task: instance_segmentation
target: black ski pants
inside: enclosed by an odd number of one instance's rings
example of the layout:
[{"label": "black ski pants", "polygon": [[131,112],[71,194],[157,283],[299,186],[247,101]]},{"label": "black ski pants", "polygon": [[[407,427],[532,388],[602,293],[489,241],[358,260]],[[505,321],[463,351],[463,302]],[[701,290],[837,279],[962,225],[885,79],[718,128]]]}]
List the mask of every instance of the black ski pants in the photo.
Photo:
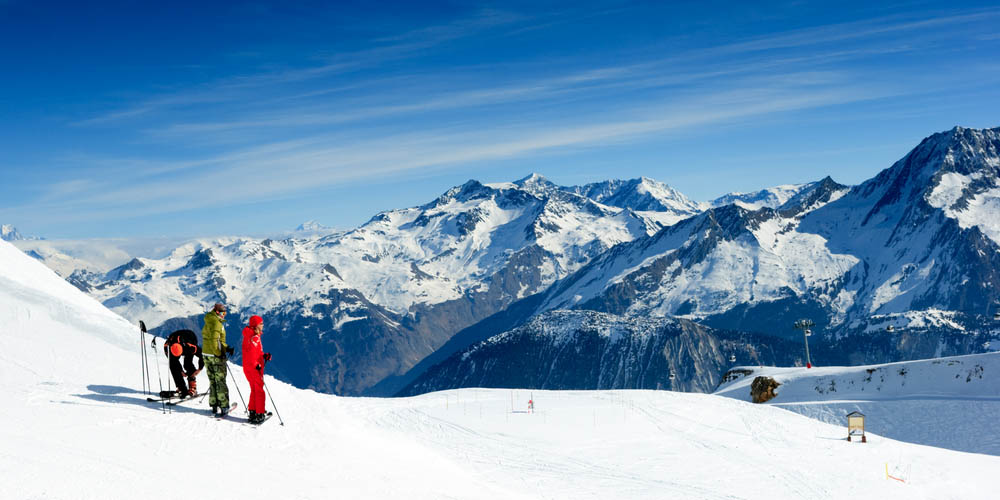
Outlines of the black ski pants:
[{"label": "black ski pants", "polygon": [[193,362],[193,355],[184,355],[184,360],[183,369],[180,361],[180,357],[171,356],[169,358],[169,366],[176,388],[181,390],[185,394],[188,390],[185,379],[185,375],[194,375],[195,369]]}]

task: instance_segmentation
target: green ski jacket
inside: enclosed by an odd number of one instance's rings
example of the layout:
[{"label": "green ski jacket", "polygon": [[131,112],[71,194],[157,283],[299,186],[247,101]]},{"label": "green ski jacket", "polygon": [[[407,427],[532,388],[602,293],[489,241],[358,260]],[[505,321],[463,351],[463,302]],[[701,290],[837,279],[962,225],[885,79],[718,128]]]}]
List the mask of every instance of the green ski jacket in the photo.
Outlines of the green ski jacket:
[{"label": "green ski jacket", "polygon": [[202,352],[206,354],[221,357],[227,348],[226,335],[223,324],[224,320],[219,317],[214,311],[209,311],[204,317],[204,325],[202,331]]}]

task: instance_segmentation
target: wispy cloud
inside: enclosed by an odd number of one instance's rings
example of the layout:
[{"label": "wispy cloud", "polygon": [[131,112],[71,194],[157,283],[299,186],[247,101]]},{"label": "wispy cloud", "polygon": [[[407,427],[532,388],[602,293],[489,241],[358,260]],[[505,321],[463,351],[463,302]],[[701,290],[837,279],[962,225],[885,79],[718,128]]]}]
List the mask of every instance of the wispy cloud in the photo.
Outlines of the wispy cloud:
[{"label": "wispy cloud", "polygon": [[1000,10],[994,9],[980,12],[904,21],[895,16],[845,23],[834,24],[795,30],[779,34],[721,46],[708,50],[730,53],[760,51],[793,48],[870,38],[882,35],[950,26],[957,26],[973,22],[992,20],[1000,18]]},{"label": "wispy cloud", "polygon": [[239,75],[203,84],[193,91],[186,90],[145,100],[130,106],[77,122],[77,125],[98,125],[136,117],[165,109],[208,103],[239,101],[245,99],[243,91],[304,81],[377,66],[391,60],[400,59],[451,41],[474,35],[482,31],[523,20],[523,16],[491,10],[481,12],[473,17],[446,24],[422,28],[405,33],[373,40],[371,48],[329,57],[323,64],[304,67]]}]

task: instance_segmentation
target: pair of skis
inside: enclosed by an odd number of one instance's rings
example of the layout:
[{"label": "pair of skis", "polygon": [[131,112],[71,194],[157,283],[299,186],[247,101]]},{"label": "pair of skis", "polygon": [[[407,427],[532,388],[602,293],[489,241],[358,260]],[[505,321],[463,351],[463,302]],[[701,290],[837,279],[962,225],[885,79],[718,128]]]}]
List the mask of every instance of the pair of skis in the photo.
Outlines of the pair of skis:
[{"label": "pair of skis", "polygon": [[148,397],[147,400],[149,402],[163,402],[167,405],[173,406],[187,401],[205,396],[209,392],[205,392],[196,394],[191,396],[187,396],[182,398],[178,398],[175,396],[163,398],[156,398]]}]

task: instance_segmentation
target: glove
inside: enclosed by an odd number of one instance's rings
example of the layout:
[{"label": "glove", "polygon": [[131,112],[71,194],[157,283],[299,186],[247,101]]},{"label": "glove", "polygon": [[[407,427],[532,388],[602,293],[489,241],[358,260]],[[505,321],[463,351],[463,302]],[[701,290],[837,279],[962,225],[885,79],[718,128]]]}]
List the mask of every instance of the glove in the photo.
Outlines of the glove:
[{"label": "glove", "polygon": [[232,356],[234,353],[234,348],[231,346],[227,346],[226,351],[226,353],[230,356]]},{"label": "glove", "polygon": [[259,364],[256,365],[256,370],[259,371],[261,371],[261,365]]},{"label": "glove", "polygon": [[269,362],[272,358],[272,357],[270,353],[264,353],[263,356],[264,361]]}]

